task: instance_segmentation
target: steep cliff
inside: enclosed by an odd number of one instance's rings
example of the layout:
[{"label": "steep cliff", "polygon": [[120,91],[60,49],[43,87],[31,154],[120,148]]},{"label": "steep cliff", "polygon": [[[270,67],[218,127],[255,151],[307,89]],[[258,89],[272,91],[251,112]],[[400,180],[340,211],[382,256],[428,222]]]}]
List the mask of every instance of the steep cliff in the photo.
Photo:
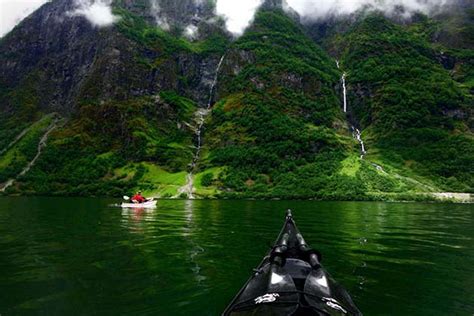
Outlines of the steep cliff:
[{"label": "steep cliff", "polygon": [[[365,130],[364,135],[373,149],[368,158],[381,163],[408,169],[414,173],[424,175],[432,179],[436,185],[445,190],[472,190],[473,182],[470,170],[474,167],[472,161],[474,144],[472,134],[472,113],[473,99],[472,88],[460,74],[465,62],[472,63],[472,52],[452,49],[448,52],[447,48],[431,43],[430,23],[437,23],[423,18],[407,26],[399,26],[378,15],[371,15],[355,25],[341,37],[335,40],[337,49],[340,53],[341,65],[348,72],[350,112],[358,125]],[[465,76],[472,77],[472,70],[466,69]]]},{"label": "steep cliff", "polygon": [[[0,183],[9,184],[6,193],[76,195],[121,195],[124,191],[140,188],[148,194],[165,197],[193,194],[197,196],[317,198],[334,199],[415,198],[420,194],[443,191],[473,191],[473,151],[472,120],[473,90],[472,10],[468,3],[457,3],[454,9],[431,18],[418,14],[407,20],[363,13],[347,17],[300,24],[298,15],[283,1],[265,1],[252,24],[240,38],[235,38],[225,30],[223,20],[214,13],[215,1],[117,0],[112,3],[116,23],[99,29],[82,16],[71,14],[76,8],[75,2],[56,0],[44,5],[0,41]],[[343,113],[342,73],[347,87],[348,113]],[[46,137],[47,143],[37,158],[37,147]],[[34,163],[26,174],[19,174],[34,159]],[[367,151],[360,155],[362,140]]]}]

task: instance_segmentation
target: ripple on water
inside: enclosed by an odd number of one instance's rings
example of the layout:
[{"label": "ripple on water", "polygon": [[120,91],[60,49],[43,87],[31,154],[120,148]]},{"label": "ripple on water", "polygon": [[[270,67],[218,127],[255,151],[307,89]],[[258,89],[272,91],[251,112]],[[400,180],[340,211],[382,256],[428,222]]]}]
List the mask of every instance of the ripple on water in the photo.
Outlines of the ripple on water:
[{"label": "ripple on water", "polygon": [[159,201],[156,210],[127,210],[110,206],[111,201],[84,199],[0,199],[0,294],[0,311],[6,314],[43,313],[51,315],[81,314],[99,314],[218,315],[242,285],[274,241],[282,225],[284,210],[292,207],[296,221],[307,242],[323,253],[323,263],[332,275],[347,288],[364,313],[368,315],[387,314],[387,309],[397,307],[396,313],[409,315],[468,314],[474,310],[472,277],[474,273],[473,206],[461,205],[314,202],[296,201]]}]

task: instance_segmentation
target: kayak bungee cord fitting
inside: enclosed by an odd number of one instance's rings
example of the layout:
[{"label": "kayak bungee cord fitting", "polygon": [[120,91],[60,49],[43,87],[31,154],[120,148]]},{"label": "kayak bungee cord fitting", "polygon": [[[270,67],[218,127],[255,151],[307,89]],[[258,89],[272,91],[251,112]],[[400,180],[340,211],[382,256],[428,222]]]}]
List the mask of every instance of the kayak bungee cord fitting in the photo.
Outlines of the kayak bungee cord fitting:
[{"label": "kayak bungee cord fitting", "polygon": [[296,226],[290,210],[288,209],[284,225],[272,249],[262,261],[251,277],[234,298],[225,310],[222,315],[362,315],[345,289],[334,280],[321,266],[321,254],[317,251],[310,248]]}]

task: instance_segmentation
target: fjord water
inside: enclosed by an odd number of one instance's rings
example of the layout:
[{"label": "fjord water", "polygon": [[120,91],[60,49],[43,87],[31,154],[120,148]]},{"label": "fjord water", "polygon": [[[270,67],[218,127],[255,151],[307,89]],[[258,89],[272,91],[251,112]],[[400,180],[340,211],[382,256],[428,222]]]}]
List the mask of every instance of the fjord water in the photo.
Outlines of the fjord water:
[{"label": "fjord water", "polygon": [[361,310],[367,315],[472,315],[474,308],[474,206],[447,204],[286,201],[159,201],[157,210],[125,210],[111,205],[114,201],[106,200],[63,198],[1,198],[0,203],[0,310],[1,316],[30,314],[39,315],[218,315],[243,284],[275,239],[283,223],[285,210],[291,207],[297,224],[309,244],[323,253],[323,264],[336,279],[346,287]]}]

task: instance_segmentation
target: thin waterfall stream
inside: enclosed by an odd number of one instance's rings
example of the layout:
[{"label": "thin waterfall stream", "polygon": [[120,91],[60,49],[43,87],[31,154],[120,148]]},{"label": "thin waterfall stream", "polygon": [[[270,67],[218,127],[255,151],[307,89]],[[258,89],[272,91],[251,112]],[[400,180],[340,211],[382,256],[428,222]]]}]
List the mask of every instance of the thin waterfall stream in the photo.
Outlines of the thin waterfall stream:
[{"label": "thin waterfall stream", "polygon": [[8,188],[14,184],[17,178],[23,176],[29,172],[31,168],[35,165],[43,150],[45,146],[46,147],[49,135],[53,130],[57,128],[60,119],[56,118],[54,120],[47,129],[44,134],[41,138],[38,144],[37,148],[37,152],[35,156],[18,175],[18,176],[12,179],[9,179],[0,190],[0,192],[5,192],[7,188]]},{"label": "thin waterfall stream", "polygon": [[343,109],[344,113],[347,113],[347,96],[346,83],[345,79],[346,77],[346,73],[343,73],[342,77],[341,78],[342,83],[343,87],[343,104],[344,102]]},{"label": "thin waterfall stream", "polygon": [[0,151],[0,156],[7,152],[7,151],[17,143],[31,130],[32,126],[28,126],[30,127],[25,128],[20,134],[16,136],[14,140],[9,143],[4,149]]},{"label": "thin waterfall stream", "polygon": [[[353,137],[357,140],[360,145],[360,151],[361,153],[360,158],[363,159],[367,152],[365,146],[363,139],[362,141],[361,131],[352,124],[351,123],[351,128]],[[343,109],[344,113],[347,113],[347,104],[348,106],[347,97],[346,79],[347,75],[346,72],[343,72],[341,79],[343,91]],[[338,69],[340,69],[340,65],[338,60],[336,60],[336,64]]]},{"label": "thin waterfall stream", "polygon": [[[361,133],[362,134],[361,130],[357,128],[351,123],[349,119],[348,120],[352,134],[353,138],[360,144],[360,159],[364,159],[367,152]],[[346,114],[348,109],[347,94],[347,88],[346,83],[347,73],[343,72],[341,79],[342,86],[343,90],[343,109]],[[437,190],[430,186],[409,178],[405,177],[395,174],[394,176],[401,179],[405,179],[411,182],[415,182],[419,185],[424,187],[428,189],[428,191],[433,191]],[[378,171],[384,174],[388,174],[387,173],[382,166],[373,162],[369,163]],[[341,69],[340,64],[338,60],[336,60],[336,65],[338,69]]]},{"label": "thin waterfall stream", "polygon": [[220,59],[217,66],[213,80],[211,84],[209,93],[209,97],[206,108],[199,108],[195,113],[195,121],[197,124],[195,128],[194,128],[197,141],[196,142],[196,150],[191,163],[189,166],[189,171],[186,177],[186,184],[178,190],[178,197],[182,194],[186,194],[189,199],[194,199],[193,190],[194,192],[194,172],[197,164],[200,158],[201,151],[202,147],[202,133],[206,118],[210,113],[212,108],[212,104],[218,79],[218,75],[221,67],[225,58],[225,53]]},{"label": "thin waterfall stream", "polygon": [[361,136],[361,131],[353,126],[351,126],[351,127],[353,131],[353,136],[359,143],[361,147],[361,154],[360,158],[363,159],[366,154],[365,146]]}]

